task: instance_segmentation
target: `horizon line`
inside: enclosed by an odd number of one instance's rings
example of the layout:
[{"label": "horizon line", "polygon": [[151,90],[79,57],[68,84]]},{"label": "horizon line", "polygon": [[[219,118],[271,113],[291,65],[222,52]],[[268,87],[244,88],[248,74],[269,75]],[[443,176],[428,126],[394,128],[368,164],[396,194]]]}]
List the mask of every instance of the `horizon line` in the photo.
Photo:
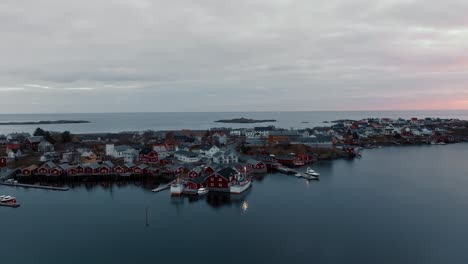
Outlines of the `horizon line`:
[{"label": "horizon line", "polygon": [[414,109],[384,110],[378,110],[372,109],[370,110],[274,110],[264,111],[266,110],[258,111],[201,111],[145,111],[111,112],[37,112],[33,113],[29,112],[22,112],[18,113],[9,112],[11,113],[6,112],[0,113],[0,115],[30,115],[53,114],[130,114],[128,113],[135,114],[162,113],[264,113],[287,112],[408,112],[415,111],[422,112],[439,111],[443,112],[454,111],[468,111],[468,109]]}]

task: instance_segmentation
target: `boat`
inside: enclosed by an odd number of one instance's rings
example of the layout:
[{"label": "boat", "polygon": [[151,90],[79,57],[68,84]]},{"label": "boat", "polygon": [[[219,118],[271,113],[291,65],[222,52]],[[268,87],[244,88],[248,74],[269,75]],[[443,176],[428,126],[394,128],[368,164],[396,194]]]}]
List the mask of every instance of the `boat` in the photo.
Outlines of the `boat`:
[{"label": "boat", "polygon": [[305,175],[302,175],[302,177],[308,180],[319,180],[319,178],[320,177],[307,174],[303,174]]},{"label": "boat", "polygon": [[204,195],[208,193],[208,189],[204,188],[203,186],[201,189],[200,187],[197,191],[197,194],[200,195]]},{"label": "boat", "polygon": [[13,179],[9,179],[4,182],[6,183],[12,184],[16,184],[19,182]]},{"label": "boat", "polygon": [[244,178],[236,183],[231,185],[229,191],[234,194],[239,194],[247,190],[251,185],[251,178]]},{"label": "boat", "polygon": [[1,195],[0,198],[0,203],[9,204],[16,204],[16,198],[11,196]]},{"label": "boat", "polygon": [[302,174],[298,173],[296,173],[295,176],[299,178],[303,176]]},{"label": "boat", "polygon": [[306,175],[317,177],[318,177],[321,175],[312,169],[313,168],[308,167],[306,171]]}]

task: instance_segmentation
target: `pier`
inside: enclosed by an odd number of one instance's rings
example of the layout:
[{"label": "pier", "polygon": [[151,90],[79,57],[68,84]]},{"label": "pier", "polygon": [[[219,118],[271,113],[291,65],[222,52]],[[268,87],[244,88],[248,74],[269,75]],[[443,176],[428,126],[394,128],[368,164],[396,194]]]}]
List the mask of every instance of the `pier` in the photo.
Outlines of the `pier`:
[{"label": "pier", "polygon": [[276,169],[277,171],[287,174],[296,174],[297,172],[292,169],[282,166],[278,166]]},{"label": "pier", "polygon": [[46,186],[38,185],[26,184],[18,183],[14,183],[0,182],[0,185],[15,187],[33,188],[38,189],[52,190],[59,191],[68,191],[69,189],[70,188],[60,187]]},{"label": "pier", "polygon": [[168,183],[160,186],[152,190],[152,192],[159,192],[170,188],[171,184],[172,184],[176,181],[172,181]]}]

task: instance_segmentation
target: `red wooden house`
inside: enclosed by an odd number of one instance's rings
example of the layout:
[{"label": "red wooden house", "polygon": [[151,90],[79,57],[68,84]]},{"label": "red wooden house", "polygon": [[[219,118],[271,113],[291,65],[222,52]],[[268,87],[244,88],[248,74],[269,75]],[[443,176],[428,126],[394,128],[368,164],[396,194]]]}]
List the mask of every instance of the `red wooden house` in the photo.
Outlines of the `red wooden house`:
[{"label": "red wooden house", "polygon": [[217,191],[229,191],[230,184],[231,180],[239,173],[231,167],[227,167],[206,177],[204,181],[206,188]]},{"label": "red wooden house", "polygon": [[0,157],[0,168],[8,166],[7,165],[7,157]]},{"label": "red wooden house", "polygon": [[38,172],[38,167],[36,165],[32,165],[30,166],[29,166],[25,168],[21,169],[21,174],[25,176],[35,175],[34,174]]},{"label": "red wooden house", "polygon": [[112,172],[111,168],[110,168],[106,166],[101,166],[100,170],[99,168],[99,173],[102,174],[108,174]]},{"label": "red wooden house", "polygon": [[314,160],[313,156],[310,155],[306,153],[301,153],[303,154],[296,154],[297,158],[305,163],[310,163],[314,161]]},{"label": "red wooden house", "polygon": [[305,164],[303,160],[301,160],[298,156],[294,155],[288,155],[284,156],[276,156],[276,158],[277,162],[283,165],[291,167],[302,166]]},{"label": "red wooden house", "polygon": [[82,165],[77,165],[76,167],[75,165],[76,172],[77,174],[81,174],[84,173],[84,166]]},{"label": "red wooden house", "polygon": [[208,175],[209,175],[215,172],[215,169],[214,168],[210,166],[207,166],[205,167],[203,172]]},{"label": "red wooden house", "polygon": [[190,178],[197,178],[201,176],[203,171],[204,170],[200,167],[196,167],[194,168],[188,172],[189,179]]},{"label": "red wooden house", "polygon": [[38,174],[45,175],[46,175],[50,174],[52,169],[56,167],[56,164],[52,162],[46,162],[48,163],[44,163],[38,170]]},{"label": "red wooden house", "polygon": [[32,151],[38,151],[38,147],[41,142],[45,140],[44,139],[42,136],[32,136],[27,138],[26,141],[29,145]]},{"label": "red wooden house", "polygon": [[184,167],[177,165],[170,165],[166,167],[167,172],[168,172],[174,175],[175,177],[175,175],[179,175],[183,173],[184,171]]},{"label": "red wooden house", "polygon": [[150,148],[145,148],[141,150],[139,154],[139,161],[142,162],[150,163],[154,163],[158,162],[159,158],[158,157],[158,153],[154,150]]},{"label": "red wooden house", "polygon": [[247,169],[252,173],[266,173],[267,171],[267,167],[265,163],[264,162],[252,159],[249,159],[247,162]]},{"label": "red wooden house", "polygon": [[196,178],[191,178],[186,180],[185,188],[193,191],[197,191],[200,188],[205,187],[205,178],[203,177],[200,177]]},{"label": "red wooden house", "polygon": [[78,171],[77,167],[73,166],[71,166],[66,170],[66,174],[70,176],[76,175],[79,174]]},{"label": "red wooden house", "polygon": [[133,172],[136,174],[147,174],[148,172],[148,166],[145,164],[141,164],[133,168]]},{"label": "red wooden house", "polygon": [[119,165],[115,166],[117,167],[114,167],[113,172],[117,173],[118,174],[122,174],[126,172],[125,168]]}]

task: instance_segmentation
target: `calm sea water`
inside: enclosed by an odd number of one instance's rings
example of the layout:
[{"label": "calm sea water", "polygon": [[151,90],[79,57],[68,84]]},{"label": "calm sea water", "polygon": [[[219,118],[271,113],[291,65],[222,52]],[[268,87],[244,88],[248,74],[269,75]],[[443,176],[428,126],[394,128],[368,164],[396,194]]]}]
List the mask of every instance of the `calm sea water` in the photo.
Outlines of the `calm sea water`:
[{"label": "calm sea water", "polygon": [[[362,111],[330,112],[319,112],[314,112],[221,112],[209,113],[205,112],[175,113],[122,113],[100,114],[10,114],[0,115],[0,122],[19,121],[64,120],[86,120],[92,123],[84,124],[41,125],[42,128],[51,131],[63,131],[68,130],[75,133],[115,132],[128,131],[160,130],[183,129],[205,129],[223,126],[236,128],[269,125],[286,128],[302,128],[318,126],[323,126],[323,121],[332,121],[338,119],[360,119],[370,117],[408,118],[415,117],[423,118],[427,117],[456,118],[468,120],[468,111],[382,111],[378,112]],[[278,121],[273,123],[251,124],[231,124],[215,123],[216,120],[223,119],[237,118],[242,117],[257,119],[274,119]],[[23,125],[21,126],[0,126],[0,134],[5,134],[13,132],[33,132],[39,125]]]},{"label": "calm sea water", "polygon": [[[67,192],[20,189],[1,186],[0,191],[18,197],[23,206],[17,209],[0,208],[1,236],[0,258],[2,263],[205,263],[392,263],[455,264],[468,262],[468,164],[466,160],[468,144],[456,144],[444,146],[393,147],[365,151],[362,160],[341,160],[313,165],[322,174],[321,181],[308,183],[304,180],[280,174],[270,174],[255,181],[251,190],[243,196],[209,196],[200,200],[190,200],[186,198],[171,198],[168,192],[153,193],[133,185],[109,188],[75,188]],[[146,226],[145,207],[149,211],[148,226]],[[245,211],[242,207],[243,201],[249,206]]]}]

